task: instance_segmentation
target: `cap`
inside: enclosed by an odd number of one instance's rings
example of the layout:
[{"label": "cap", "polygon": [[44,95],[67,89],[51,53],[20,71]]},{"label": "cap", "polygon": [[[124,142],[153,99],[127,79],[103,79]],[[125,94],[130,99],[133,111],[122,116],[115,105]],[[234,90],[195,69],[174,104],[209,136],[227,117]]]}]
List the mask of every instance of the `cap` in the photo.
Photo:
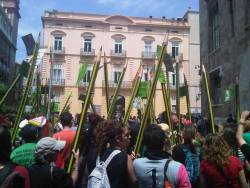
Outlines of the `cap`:
[{"label": "cap", "polygon": [[35,150],[35,154],[44,154],[42,155],[52,153],[54,151],[59,151],[63,149],[66,143],[66,141],[55,140],[57,139],[50,137],[45,137],[41,139],[40,139],[37,144]]}]

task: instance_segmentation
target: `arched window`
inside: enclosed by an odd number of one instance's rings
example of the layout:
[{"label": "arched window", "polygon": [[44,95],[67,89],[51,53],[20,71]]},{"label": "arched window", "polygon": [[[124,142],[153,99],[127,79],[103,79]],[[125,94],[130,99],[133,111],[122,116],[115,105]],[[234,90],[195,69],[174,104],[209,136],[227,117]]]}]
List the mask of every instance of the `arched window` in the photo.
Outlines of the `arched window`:
[{"label": "arched window", "polygon": [[88,52],[88,53],[92,52],[93,48],[92,50],[92,40],[95,36],[94,34],[89,32],[86,32],[81,35],[83,38],[83,50],[84,52]]},{"label": "arched window", "polygon": [[66,34],[65,32],[58,30],[54,30],[56,31],[52,31],[51,34],[53,37],[53,49],[56,51],[62,51],[64,49],[63,46],[63,37],[67,35]]}]

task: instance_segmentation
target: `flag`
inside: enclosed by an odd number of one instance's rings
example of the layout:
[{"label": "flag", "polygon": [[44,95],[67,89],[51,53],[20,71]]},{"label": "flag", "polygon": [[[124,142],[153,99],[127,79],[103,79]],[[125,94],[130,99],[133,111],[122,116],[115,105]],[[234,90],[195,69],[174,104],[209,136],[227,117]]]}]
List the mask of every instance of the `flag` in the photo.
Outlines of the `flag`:
[{"label": "flag", "polygon": [[186,92],[187,94],[186,90],[186,86],[182,86],[179,88],[179,93],[181,98],[182,97],[186,96]]},{"label": "flag", "polygon": [[29,63],[28,63],[24,61],[23,61],[20,67],[19,72],[21,76],[27,77],[27,76],[29,69],[30,66]]},{"label": "flag", "polygon": [[87,63],[83,63],[85,64],[81,64],[83,65],[80,67],[77,80],[76,85],[79,85],[81,80],[83,79],[87,71],[88,64]]},{"label": "flag", "polygon": [[29,56],[33,54],[33,52],[35,45],[35,41],[32,35],[33,34],[27,34],[29,35],[22,36],[22,39],[24,43],[26,48],[27,54]]},{"label": "flag", "polygon": [[[174,72],[173,62],[174,62],[173,58],[167,53],[165,53],[164,56],[163,61],[167,71],[170,72]],[[157,45],[157,56],[158,60],[160,58],[161,46]]]},{"label": "flag", "polygon": [[159,78],[160,83],[165,84],[166,82],[165,76],[163,71],[164,70],[160,69],[160,73]]},{"label": "flag", "polygon": [[137,97],[142,97],[140,98],[146,99],[147,98],[148,88],[148,82],[146,81],[144,81],[140,83],[137,95]]}]

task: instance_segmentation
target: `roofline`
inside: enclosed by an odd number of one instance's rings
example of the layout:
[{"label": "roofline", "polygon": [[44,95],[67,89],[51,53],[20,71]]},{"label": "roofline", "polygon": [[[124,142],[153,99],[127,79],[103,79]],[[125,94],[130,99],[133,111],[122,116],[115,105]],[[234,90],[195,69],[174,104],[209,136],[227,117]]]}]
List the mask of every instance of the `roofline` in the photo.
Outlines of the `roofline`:
[{"label": "roofline", "polygon": [[186,12],[183,17],[183,18],[187,17],[187,16],[189,13],[194,14],[200,14],[200,12],[198,11],[193,10],[190,10],[186,11]]}]

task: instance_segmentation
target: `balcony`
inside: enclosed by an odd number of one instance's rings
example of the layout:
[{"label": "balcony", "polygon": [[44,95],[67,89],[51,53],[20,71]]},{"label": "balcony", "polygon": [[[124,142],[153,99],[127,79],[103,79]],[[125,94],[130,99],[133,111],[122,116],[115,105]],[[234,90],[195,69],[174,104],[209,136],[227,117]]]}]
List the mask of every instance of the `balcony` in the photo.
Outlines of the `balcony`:
[{"label": "balcony", "polygon": [[89,82],[86,82],[80,81],[78,86],[81,87],[88,87],[89,86]]},{"label": "balcony", "polygon": [[81,48],[80,51],[80,55],[82,56],[86,56],[90,57],[91,56],[95,56],[95,49],[91,49],[91,51],[85,51],[84,48]]},{"label": "balcony", "polygon": [[127,51],[123,50],[120,52],[116,52],[115,50],[111,50],[111,57],[118,58],[125,58],[126,56],[126,52]]},{"label": "balcony", "polygon": [[65,79],[59,78],[53,78],[52,83],[53,86],[65,86]]},{"label": "balcony", "polygon": [[62,55],[65,54],[65,47],[60,48],[56,48],[56,49],[53,47],[50,48],[51,53],[58,55]]},{"label": "balcony", "polygon": [[[121,88],[132,88],[132,81],[123,81],[121,85]],[[109,88],[116,88],[118,84],[119,83],[114,82],[113,80],[109,80],[108,82]],[[105,82],[103,79],[102,83],[102,87],[105,87]]]},{"label": "balcony", "polygon": [[142,54],[142,58],[145,59],[155,59],[156,57],[156,53],[154,52],[147,52],[143,51]]}]

